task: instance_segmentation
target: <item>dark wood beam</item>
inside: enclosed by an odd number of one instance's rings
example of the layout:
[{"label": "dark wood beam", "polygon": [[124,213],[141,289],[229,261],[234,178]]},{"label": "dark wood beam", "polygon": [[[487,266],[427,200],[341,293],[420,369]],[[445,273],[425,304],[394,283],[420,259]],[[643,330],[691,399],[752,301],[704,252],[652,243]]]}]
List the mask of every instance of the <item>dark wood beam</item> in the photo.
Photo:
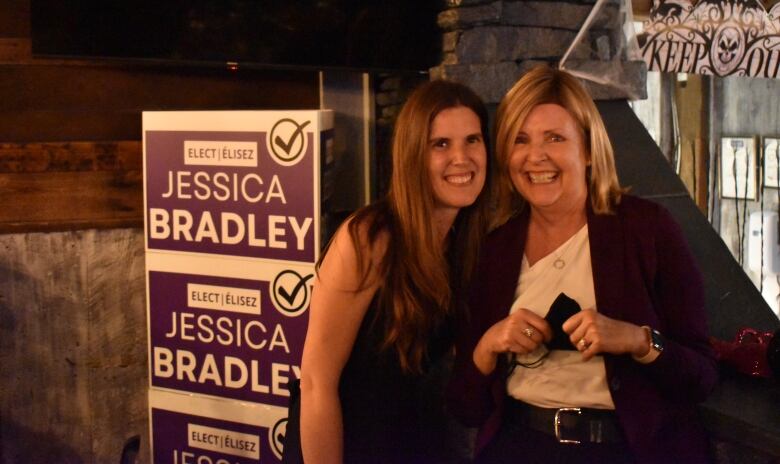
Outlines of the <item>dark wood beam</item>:
[{"label": "dark wood beam", "polygon": [[0,233],[6,233],[71,229],[125,227],[141,227],[143,223],[143,210],[141,141],[120,141],[114,142],[0,143],[0,189],[4,204],[0,211]]}]

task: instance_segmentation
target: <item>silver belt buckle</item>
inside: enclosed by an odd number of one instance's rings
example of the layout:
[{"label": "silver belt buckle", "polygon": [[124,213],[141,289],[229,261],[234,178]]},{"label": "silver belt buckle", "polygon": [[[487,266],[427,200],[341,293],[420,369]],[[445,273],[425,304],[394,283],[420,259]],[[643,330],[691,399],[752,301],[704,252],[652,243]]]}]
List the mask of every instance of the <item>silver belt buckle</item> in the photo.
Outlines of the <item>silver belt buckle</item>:
[{"label": "silver belt buckle", "polygon": [[559,443],[566,444],[578,444],[582,443],[578,440],[573,440],[565,439],[561,437],[561,413],[575,413],[580,416],[582,410],[579,408],[561,408],[556,411],[554,419],[554,426],[555,436]]}]

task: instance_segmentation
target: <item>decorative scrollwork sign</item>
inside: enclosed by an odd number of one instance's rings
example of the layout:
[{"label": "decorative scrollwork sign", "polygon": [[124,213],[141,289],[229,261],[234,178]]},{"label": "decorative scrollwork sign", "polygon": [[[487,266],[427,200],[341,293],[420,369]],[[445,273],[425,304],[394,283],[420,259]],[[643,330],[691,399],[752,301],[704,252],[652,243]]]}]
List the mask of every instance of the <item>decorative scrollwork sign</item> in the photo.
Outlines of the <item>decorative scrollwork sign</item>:
[{"label": "decorative scrollwork sign", "polygon": [[767,12],[758,0],[701,0],[697,2],[686,0],[655,0],[650,20],[645,22],[643,32],[637,36],[643,58],[651,71],[681,72],[721,76],[746,76],[768,78],[777,78],[780,74],[780,3],[776,4]]}]

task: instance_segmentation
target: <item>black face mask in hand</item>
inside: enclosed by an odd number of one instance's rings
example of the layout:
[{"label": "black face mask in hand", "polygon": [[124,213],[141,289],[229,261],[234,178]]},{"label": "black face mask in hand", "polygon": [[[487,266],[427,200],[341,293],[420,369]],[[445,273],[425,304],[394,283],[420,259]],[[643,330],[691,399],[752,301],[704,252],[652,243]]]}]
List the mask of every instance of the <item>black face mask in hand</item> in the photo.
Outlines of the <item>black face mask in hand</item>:
[{"label": "black face mask in hand", "polygon": [[578,303],[563,293],[560,293],[551,306],[545,318],[551,327],[553,332],[553,336],[550,342],[546,344],[549,350],[576,350],[576,347],[571,342],[568,334],[563,331],[562,326],[564,322],[581,310]]}]

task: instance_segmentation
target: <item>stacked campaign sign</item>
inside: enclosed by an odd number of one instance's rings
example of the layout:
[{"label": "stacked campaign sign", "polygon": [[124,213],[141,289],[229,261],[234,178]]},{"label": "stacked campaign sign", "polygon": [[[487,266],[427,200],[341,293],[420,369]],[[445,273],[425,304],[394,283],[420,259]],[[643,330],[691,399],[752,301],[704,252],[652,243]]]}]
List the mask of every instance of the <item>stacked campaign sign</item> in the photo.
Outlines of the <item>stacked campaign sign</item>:
[{"label": "stacked campaign sign", "polygon": [[316,260],[320,249],[320,198],[321,166],[332,140],[332,113],[328,111],[217,111],[209,112],[147,112],[143,113],[146,253],[150,384],[149,399],[153,460],[157,463],[268,463],[280,460],[286,421],[290,382],[298,378]]},{"label": "stacked campaign sign", "polygon": [[152,461],[156,463],[191,464],[226,464],[268,462],[277,462],[283,448],[286,420],[286,410],[254,403],[214,399],[203,396],[179,394],[162,390],[150,390],[149,398],[152,445]]}]

